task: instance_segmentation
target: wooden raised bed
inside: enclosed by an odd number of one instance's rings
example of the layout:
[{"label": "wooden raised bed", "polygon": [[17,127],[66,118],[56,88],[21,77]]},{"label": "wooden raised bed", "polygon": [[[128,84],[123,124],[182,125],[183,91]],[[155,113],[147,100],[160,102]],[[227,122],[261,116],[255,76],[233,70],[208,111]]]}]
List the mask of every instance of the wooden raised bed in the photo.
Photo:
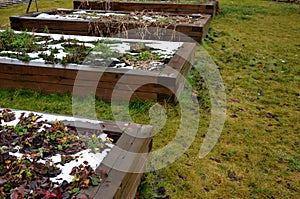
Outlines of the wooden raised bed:
[{"label": "wooden raised bed", "polygon": [[275,1],[280,2],[293,3],[300,4],[300,0],[272,0]]},{"label": "wooden raised bed", "polygon": [[[78,197],[79,198],[99,198],[108,199],[115,198],[113,199],[133,198],[135,197],[138,186],[141,180],[147,159],[147,153],[151,152],[152,144],[152,127],[148,125],[143,125],[132,123],[119,122],[104,120],[92,120],[84,118],[76,118],[68,116],[39,113],[32,112],[36,114],[46,116],[63,118],[62,122],[69,127],[77,130],[77,132],[91,135],[95,132],[101,132],[108,134],[108,137],[114,138],[114,146],[100,164],[98,168],[101,168],[101,171],[105,170],[107,171],[107,175],[103,177],[104,181],[95,187],[91,186],[87,189],[82,189]],[[135,171],[131,172],[120,171],[119,167],[114,165],[126,165],[129,171]],[[129,152],[138,154],[140,153],[144,153],[144,155],[131,156]],[[12,110],[16,112],[21,110]],[[20,111],[24,113],[28,111]],[[96,169],[97,172],[100,169]]]},{"label": "wooden raised bed", "polygon": [[[42,14],[48,14],[54,16],[57,14],[71,14],[79,10],[72,10],[59,9],[51,11],[32,13],[19,16],[11,16],[10,19],[11,28],[17,30],[25,30],[37,32],[42,32],[46,30],[49,33],[68,34],[75,35],[86,35],[112,37],[110,36],[134,39],[149,39],[154,40],[177,41],[186,41],[190,42],[194,40],[201,43],[208,33],[211,19],[211,15],[206,15],[196,16],[200,18],[194,23],[186,23],[180,22],[175,24],[171,23],[168,24],[155,22],[147,24],[147,26],[143,25],[140,21],[131,21],[127,22],[119,19],[110,20],[104,19],[88,19],[52,18],[38,18],[36,17]],[[88,13],[110,13],[105,11],[94,11],[84,10]],[[116,14],[130,14],[130,12],[121,12],[115,11]],[[157,31],[157,27],[160,28],[158,36],[156,33]],[[192,15],[183,15],[186,17],[190,17]],[[169,31],[164,32],[166,29]],[[178,16],[173,14],[172,16]]]},{"label": "wooden raised bed", "polygon": [[208,14],[214,16],[217,14],[219,8],[218,5],[218,1],[214,0],[207,3],[183,3],[185,2],[180,3],[176,3],[176,1],[172,2],[159,2],[157,1],[149,2],[119,1],[96,1],[78,0],[74,0],[73,5],[74,9],[83,9],[102,10],[125,11],[135,11],[150,10],[156,12],[166,12],[180,14],[193,14],[191,13],[200,14],[198,13],[204,14]]},{"label": "wooden raised bed", "polygon": [[[49,93],[63,93],[67,92],[77,96],[95,95],[99,99],[107,101],[111,101],[113,92],[114,92],[114,100],[127,101],[127,97],[130,96],[130,101],[139,100],[148,100],[176,102],[176,94],[180,94],[184,85],[184,77],[186,77],[190,70],[194,55],[195,43],[179,43],[181,46],[162,71],[152,71],[133,69],[124,69],[101,67],[93,67],[86,65],[76,65],[46,64],[43,62],[25,62],[14,59],[0,58],[0,88],[5,89],[16,89],[16,88],[40,90]],[[173,42],[165,42],[159,41],[167,46]],[[141,42],[141,40],[125,40],[133,42]],[[156,42],[143,40],[142,43],[152,42]],[[73,91],[76,80],[76,92]],[[80,77],[76,76],[80,73]],[[79,38],[80,36],[73,36]],[[89,38],[82,36],[84,38]]]}]

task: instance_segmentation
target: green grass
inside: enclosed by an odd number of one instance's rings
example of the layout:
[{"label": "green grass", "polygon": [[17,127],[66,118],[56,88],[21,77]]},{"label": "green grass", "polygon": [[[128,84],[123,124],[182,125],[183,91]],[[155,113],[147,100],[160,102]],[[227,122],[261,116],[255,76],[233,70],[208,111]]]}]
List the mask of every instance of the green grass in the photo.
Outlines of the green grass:
[{"label": "green grass", "polygon": [[[22,14],[26,14],[26,10],[28,5],[26,2],[26,4],[22,4],[10,6],[4,9],[1,9],[0,14],[0,26],[4,27],[9,25],[9,16],[13,16]],[[44,11],[57,8],[67,8],[72,9],[73,5],[72,0],[54,0],[56,1],[50,0],[44,0],[42,1],[38,1],[38,10],[40,11]],[[35,2],[33,1],[31,5],[30,12],[34,12],[36,11]]]},{"label": "green grass", "polygon": [[[169,195],[174,198],[300,198],[299,168],[300,162],[300,127],[299,123],[300,101],[300,6],[292,4],[269,1],[251,0],[219,0],[222,11],[212,22],[210,34],[203,45],[218,66],[226,86],[227,102],[227,119],[221,136],[218,143],[208,156],[202,159],[198,159],[198,153],[210,120],[208,98],[205,84],[198,74],[193,74],[192,83],[202,89],[200,112],[201,118],[198,133],[189,149],[174,163],[163,169],[146,174],[140,188],[142,197],[147,198],[163,197]],[[39,92],[18,90],[14,91],[0,90],[0,107],[6,107],[72,115],[72,97],[68,94],[59,95],[55,94],[47,95]],[[160,133],[155,136],[153,150],[161,148],[167,144],[175,135],[180,121],[180,106],[164,105],[168,117],[166,124]],[[134,122],[141,123],[150,123],[148,112],[154,102],[136,102],[130,105],[130,112]],[[110,104],[96,100],[96,110],[98,118],[109,119],[115,119],[110,109]],[[8,15],[25,13],[25,5],[15,8],[8,8],[0,11],[2,25],[8,24]],[[49,1],[46,0],[39,2],[39,6],[48,9],[52,7],[65,7],[60,0],[56,5]],[[81,101],[81,114],[89,116],[90,112],[85,102]],[[158,192],[161,186],[167,190],[159,196]],[[64,1],[70,8],[72,1]],[[220,159],[218,163],[214,158]]]}]

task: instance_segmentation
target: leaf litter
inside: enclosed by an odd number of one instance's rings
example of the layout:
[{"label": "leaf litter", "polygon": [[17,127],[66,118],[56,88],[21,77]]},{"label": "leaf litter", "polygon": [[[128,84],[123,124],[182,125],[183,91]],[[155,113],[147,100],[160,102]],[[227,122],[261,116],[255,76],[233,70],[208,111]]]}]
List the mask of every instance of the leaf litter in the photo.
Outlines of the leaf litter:
[{"label": "leaf litter", "polygon": [[[15,112],[8,109],[0,109],[0,140],[1,144],[0,153],[0,198],[9,198],[13,199],[26,198],[57,198],[62,199],[75,198],[79,194],[81,189],[87,188],[90,186],[96,186],[103,182],[107,176],[107,171],[98,167],[97,172],[95,166],[88,163],[92,162],[89,157],[85,159],[83,156],[87,155],[87,152],[92,153],[96,156],[102,153],[107,154],[112,146],[111,139],[104,136],[98,136],[94,134],[89,138],[83,136],[75,130],[58,120],[51,122],[44,120],[42,116],[34,113],[28,113],[22,112],[17,120]],[[61,174],[65,172],[67,170],[67,175],[63,175],[58,179]],[[87,140],[92,140],[92,144],[88,144]],[[11,125],[13,121],[16,125]]]}]

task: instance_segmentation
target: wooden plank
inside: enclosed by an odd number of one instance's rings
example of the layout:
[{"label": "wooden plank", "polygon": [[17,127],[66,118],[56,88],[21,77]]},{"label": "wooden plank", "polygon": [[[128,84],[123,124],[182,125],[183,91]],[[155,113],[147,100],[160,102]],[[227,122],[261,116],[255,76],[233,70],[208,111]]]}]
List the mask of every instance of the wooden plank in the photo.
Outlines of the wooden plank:
[{"label": "wooden plank", "polygon": [[[41,84],[40,82],[28,82],[30,81],[25,82],[21,80],[14,80],[0,79],[0,89],[32,89],[45,92],[46,93],[69,93],[79,97],[82,97],[90,95],[95,95],[99,99],[107,101],[112,101],[112,89],[98,88],[95,90],[88,87],[76,87],[76,91],[73,92],[73,86],[56,84],[46,83]],[[138,90],[134,92],[130,90],[120,90],[114,89],[114,100],[121,101],[127,100],[127,96],[131,96],[130,101],[139,100],[157,100],[157,94],[159,94],[155,92],[141,91]]]},{"label": "wooden plank", "polygon": [[[125,82],[120,81],[121,83],[116,84],[118,80],[113,78],[105,78],[98,80],[99,76],[96,74],[88,76],[89,78],[84,79],[80,79],[75,77],[71,79],[69,78],[65,78],[61,76],[55,76],[44,74],[40,75],[32,74],[25,74],[3,73],[0,70],[0,79],[19,81],[26,82],[36,82],[40,83],[60,85],[73,86],[75,85],[79,87],[95,87],[99,88],[112,89],[130,91],[132,90],[145,91],[157,93],[163,93],[167,90],[156,83],[146,84],[145,85],[142,81],[139,85],[139,81],[134,81]],[[145,80],[146,83],[149,80]]]},{"label": "wooden plank", "polygon": [[[86,122],[85,120],[83,121],[79,121],[73,122],[75,121],[70,121],[64,120],[66,121],[62,121],[65,125],[73,127],[75,127],[80,130],[99,130],[99,125],[100,125],[103,131],[104,132],[108,134],[116,134],[120,135],[125,131],[123,130],[127,129],[130,124],[131,123],[125,122],[116,121],[106,120],[101,120],[101,122],[100,124]],[[80,116],[75,118],[79,118],[80,120]],[[81,119],[85,119],[87,118],[83,118]]]},{"label": "wooden plank", "polygon": [[[59,64],[55,64],[53,65],[49,64],[45,64],[41,62],[24,62],[16,60],[12,61],[5,60],[0,58],[1,68],[1,72],[9,74],[10,73],[16,74],[31,75],[43,75],[47,74],[48,76],[55,77],[59,79],[66,78],[74,79],[76,78],[85,80],[88,79],[99,77],[101,76],[101,81],[110,81],[129,82],[133,82],[133,80],[137,82],[143,82],[145,77],[150,82],[156,82],[159,75],[159,73],[154,71],[139,70],[123,69],[112,68],[102,67],[94,67],[79,65],[76,66],[70,65],[63,66]],[[123,77],[124,73],[127,75]],[[80,73],[78,76],[78,71]],[[124,77],[121,79],[119,78]]]},{"label": "wooden plank", "polygon": [[218,1],[211,1],[206,3],[192,4],[188,4],[180,3],[178,4],[173,2],[167,3],[169,2],[133,2],[111,1],[107,2],[101,1],[91,1],[87,2],[83,0],[74,0],[73,5],[74,9],[83,9],[102,10],[125,11],[138,11],[149,10],[157,12],[166,12],[180,14],[194,14],[192,13],[200,14],[198,13],[209,14],[215,16],[219,8],[218,5]]},{"label": "wooden plank", "polygon": [[[71,74],[66,70],[58,76],[39,75],[42,74],[50,74],[48,73],[42,73],[46,70],[40,70],[41,74],[36,74],[37,72],[34,67],[29,70],[26,67],[18,70],[14,70],[16,68],[5,67],[1,67],[0,72],[0,88],[11,89],[19,88],[26,89],[34,89],[43,91],[49,93],[53,92],[58,93],[72,93],[79,96],[84,96],[95,93],[94,89],[96,88],[96,96],[100,99],[107,100],[111,100],[112,91],[115,90],[115,97],[122,100],[131,94],[132,91],[136,90],[132,96],[132,100],[136,99],[143,100],[149,99],[156,100],[157,98],[157,93],[169,93],[168,90],[161,86],[156,84],[157,78],[153,79],[154,84],[148,84],[143,86],[144,82],[148,82],[147,78],[151,79],[151,77],[127,76],[119,81],[117,85],[114,82],[114,76],[110,76],[110,74],[106,74],[98,83],[96,77],[86,72],[86,78],[82,76],[83,80],[77,79],[76,84],[74,83],[75,74],[71,75],[72,80],[63,76],[64,72],[68,77]],[[75,84],[76,86],[75,94],[73,91]],[[18,71],[20,73],[13,73],[14,71]],[[7,69],[3,73],[2,69]],[[4,73],[10,69],[9,73]],[[87,78],[91,78],[90,82]],[[52,72],[55,69],[51,68]],[[47,70],[49,68],[42,68]]]},{"label": "wooden plank", "polygon": [[169,67],[167,68],[163,71],[160,74],[161,77],[173,77],[178,75],[174,74],[174,71],[181,72],[186,62],[189,62],[193,60],[193,58],[195,51],[196,44],[192,43],[184,43],[183,45],[177,52],[168,65]]},{"label": "wooden plank", "polygon": [[[125,172],[121,172],[116,170],[113,170],[112,168],[122,156],[122,151],[115,147],[113,147],[109,153],[110,155],[105,157],[99,167],[107,171],[108,172],[108,176],[102,184],[101,186],[97,187],[93,187],[87,191],[84,191],[92,198],[113,198],[115,194],[117,194],[118,189],[120,186],[122,182],[122,180],[126,174]],[[124,150],[129,150],[131,146],[131,144],[127,144],[133,142],[135,138],[133,137],[127,136],[127,134],[123,134],[123,135],[117,142],[117,146],[122,148]],[[109,165],[111,166],[106,166]],[[100,197],[98,196],[101,195]]]},{"label": "wooden plank", "polygon": [[[126,146],[123,146],[127,149],[123,151],[120,151],[120,155],[116,162],[114,162],[114,166],[116,166],[116,168],[130,168],[133,166],[133,170],[142,172],[142,170],[141,170],[144,166],[145,160],[137,159],[140,156],[134,156],[127,152],[129,152],[129,151],[137,153],[142,151],[149,150],[151,148],[149,140],[150,140],[148,136],[148,138],[142,139],[137,138],[133,139],[131,139],[131,142],[126,142]],[[133,183],[129,180],[137,179],[139,181],[136,177],[141,177],[141,175],[133,174],[129,174],[125,175],[125,172],[120,171],[116,169],[112,169],[110,174],[115,179],[121,178],[123,179],[121,184],[119,184],[120,189],[117,190],[120,192],[116,197],[113,198],[131,198],[130,194],[129,196],[130,191],[133,187],[132,185],[128,185],[128,183]],[[117,185],[116,183],[110,183],[108,188],[106,185],[104,189],[99,189],[99,190],[95,196],[95,198],[102,198],[100,197],[106,198],[106,196],[103,196],[102,191],[109,188],[112,189],[116,189]],[[138,132],[133,132],[133,131],[129,134],[136,133],[135,136],[137,136],[141,132],[141,128],[140,127]],[[147,144],[147,149],[143,148],[143,146],[145,146],[145,143],[149,143]],[[133,164],[129,166],[128,162],[133,162]],[[132,137],[127,134],[125,134],[126,136],[130,137]],[[112,198],[110,196],[109,194],[108,198]],[[147,135],[151,137],[151,134]],[[105,164],[104,160],[102,164]],[[139,163],[140,164],[135,164],[135,163]],[[146,155],[145,158],[147,158]],[[135,188],[137,188],[136,185]],[[128,166],[123,166],[126,165]]]},{"label": "wooden plank", "polygon": [[145,154],[150,152],[152,145],[152,140],[148,138],[153,136],[149,128],[144,126],[139,127],[139,131],[138,136],[142,133],[146,135],[146,138],[137,138],[134,142],[133,146],[129,150],[136,153],[140,153],[134,158],[131,158],[134,166],[134,171],[139,171],[139,173],[132,173],[124,177],[122,186],[121,190],[122,190],[121,196],[123,196],[120,198],[133,198],[136,192],[137,187],[140,182],[142,176],[143,170],[145,167],[146,162],[147,164],[148,155],[143,155],[145,156],[139,155],[141,154]]},{"label": "wooden plank", "polygon": [[[174,95],[179,96],[182,91],[183,87],[184,87],[185,79],[191,68],[194,57],[196,44],[192,43],[184,43],[184,44],[178,51],[169,64],[170,68],[165,69],[162,73],[161,71],[161,76],[159,79],[159,83],[162,84],[173,85],[177,85],[173,89],[174,94],[172,99],[170,100],[176,102],[177,100]],[[160,94],[161,95],[157,98],[167,98],[167,96]],[[175,76],[177,77],[175,78],[171,78]]]},{"label": "wooden plank", "polygon": [[[105,182],[104,181],[103,186],[99,187],[99,188],[92,196],[92,198],[113,198],[116,192],[120,191],[122,188],[123,180],[126,176],[127,173],[121,171],[117,169],[112,169],[112,167],[117,168],[121,168],[125,165],[123,164],[128,164],[129,159],[128,158],[129,156],[127,155],[129,150],[134,146],[136,146],[135,140],[137,135],[139,131],[134,128],[135,129],[130,129],[132,134],[136,135],[134,136],[129,136],[128,134],[124,133],[122,137],[118,140],[117,144],[119,148],[114,147],[111,151],[113,155],[109,157],[107,156],[99,166],[109,170],[109,175]],[[109,166],[107,168],[107,165],[111,165]],[[118,188],[121,187],[121,189]],[[119,195],[122,196],[122,194]]]},{"label": "wooden plank", "polygon": [[[42,91],[48,93],[71,93],[75,96],[82,97],[89,95],[94,95],[99,99],[110,101],[112,100],[112,97],[114,97],[114,100],[127,100],[127,96],[131,96],[131,101],[136,100],[157,100],[157,93],[165,93],[171,95],[173,94],[170,91],[160,86],[159,89],[150,89],[144,88],[133,91],[129,89],[125,90],[127,86],[123,86],[123,91],[119,87],[113,88],[105,88],[97,87],[95,91],[93,87],[86,86],[88,87],[76,86],[74,91],[74,85],[66,85],[50,83],[42,83],[38,81],[35,82],[12,79],[0,79],[0,88],[5,89],[17,89],[15,88],[24,89],[32,89]],[[111,95],[114,90],[114,96]]]}]

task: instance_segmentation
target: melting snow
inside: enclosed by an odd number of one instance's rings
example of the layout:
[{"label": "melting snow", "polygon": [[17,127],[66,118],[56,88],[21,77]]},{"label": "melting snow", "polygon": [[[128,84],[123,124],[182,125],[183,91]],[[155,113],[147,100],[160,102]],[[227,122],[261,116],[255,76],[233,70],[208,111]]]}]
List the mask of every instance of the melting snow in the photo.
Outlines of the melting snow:
[{"label": "melting snow", "polygon": [[[75,157],[79,156],[77,159],[63,165],[59,164],[56,166],[61,169],[61,173],[57,176],[49,179],[53,182],[63,183],[61,181],[66,180],[70,183],[74,177],[74,176],[69,175],[73,167],[78,166],[85,161],[87,161],[91,167],[95,170],[100,164],[107,155],[111,149],[115,145],[113,144],[106,143],[107,148],[102,151],[103,152],[92,153],[90,149],[83,150],[71,156]],[[101,121],[86,119],[76,118],[72,117],[55,115],[45,114],[33,112],[34,113],[42,116],[41,120],[56,121],[54,120],[67,121],[76,121],[87,122],[95,124],[99,124],[103,122]],[[32,112],[26,111],[14,111],[16,119],[14,121],[8,122],[1,121],[3,125],[16,126],[20,119],[18,119],[21,115],[21,113],[25,113],[25,116]],[[60,153],[48,158],[40,159],[38,162],[45,164],[46,161],[51,163],[51,164],[55,163],[59,163],[61,161],[61,157]],[[19,151],[14,153],[10,152],[8,154],[15,156],[19,159],[23,157],[24,154],[20,153],[19,150],[20,149],[18,146],[14,148]],[[107,134],[103,133],[98,136],[104,141],[107,139]],[[28,156],[27,158],[32,161]]]},{"label": "melting snow", "polygon": [[[130,53],[130,48],[131,50],[130,43],[138,43],[143,42],[146,48],[150,48],[155,49],[151,52],[162,54],[162,58],[171,58],[182,45],[184,43],[182,42],[157,41],[151,40],[125,39],[110,38],[106,38],[89,36],[66,35],[58,34],[38,33],[34,33],[35,36],[50,36],[52,39],[48,41],[49,43],[54,40],[59,41],[61,38],[73,40],[74,39],[78,40],[77,44],[81,45],[82,44],[88,47],[94,48],[95,45],[87,42],[95,42],[101,40],[114,41],[118,40],[121,43],[108,43],[111,49],[121,54]],[[59,53],[55,53],[55,58],[62,59],[67,56],[68,53],[64,52],[63,49],[62,43],[54,44],[48,45],[48,48],[53,49],[57,49]],[[33,52],[27,54],[32,58],[36,58],[30,62],[38,63],[39,62],[43,62],[45,61],[37,56],[41,53],[43,53],[48,55],[52,54],[50,50],[45,50],[47,51]],[[130,66],[126,66],[126,64],[121,63],[114,66],[116,68],[134,69],[136,67]],[[158,64],[157,62],[153,62],[149,68],[149,70],[155,70],[158,66],[162,66],[162,64]],[[98,51],[91,51],[90,53],[95,55],[96,54],[102,54]],[[43,13],[38,16],[41,17],[47,17],[48,14]],[[3,58],[11,60],[16,60],[18,59],[4,57]],[[15,53],[17,52],[5,51],[1,52],[8,53]],[[67,64],[70,66],[78,66],[80,65],[74,64]],[[44,44],[46,41],[41,41],[37,44]],[[16,31],[16,33],[21,33],[20,31]],[[28,32],[32,35],[33,33]]]}]

